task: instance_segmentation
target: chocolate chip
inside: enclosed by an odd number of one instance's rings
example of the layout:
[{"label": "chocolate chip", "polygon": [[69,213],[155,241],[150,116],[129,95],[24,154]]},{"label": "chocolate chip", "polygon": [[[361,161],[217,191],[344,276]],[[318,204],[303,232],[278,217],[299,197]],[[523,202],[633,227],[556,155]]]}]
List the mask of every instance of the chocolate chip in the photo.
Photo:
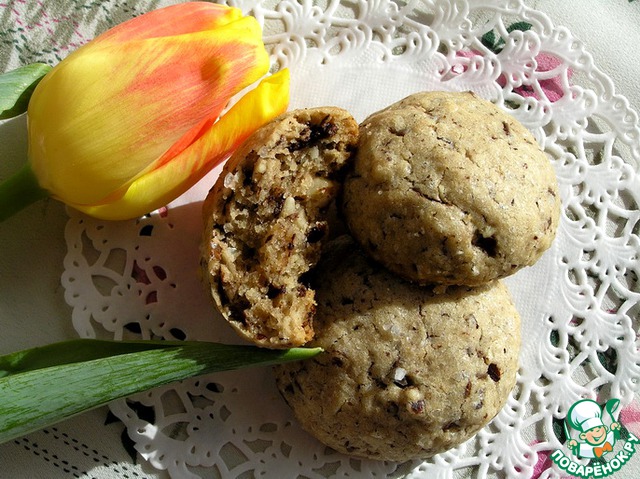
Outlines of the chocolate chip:
[{"label": "chocolate chip", "polygon": [[487,373],[491,379],[495,382],[499,381],[501,377],[501,372],[497,365],[495,363],[491,363],[488,367]]},{"label": "chocolate chip", "polygon": [[245,187],[249,186],[252,182],[252,178],[254,166],[253,163],[249,163],[244,165],[242,169],[243,177],[243,184]]},{"label": "chocolate chip", "polygon": [[236,322],[246,325],[247,317],[246,319],[245,311],[251,307],[249,301],[245,298],[240,298],[229,305],[229,319]]},{"label": "chocolate chip", "polygon": [[269,284],[267,292],[267,297],[270,299],[274,299],[282,294],[285,290],[286,289],[282,287],[278,287],[272,284]]},{"label": "chocolate chip", "polygon": [[464,397],[466,398],[470,396],[472,388],[472,383],[469,381],[468,381],[465,387]]},{"label": "chocolate chip", "polygon": [[287,149],[292,152],[311,146],[318,143],[323,139],[334,135],[337,131],[337,125],[331,121],[331,115],[326,115],[319,124],[307,123],[306,127],[299,135],[299,139],[292,140]]},{"label": "chocolate chip", "polygon": [[281,212],[283,208],[284,202],[285,201],[284,194],[280,192],[275,193],[271,192],[266,201],[273,205],[273,215],[278,216]]},{"label": "chocolate chip", "polygon": [[218,281],[217,286],[217,292],[220,299],[221,305],[224,306],[230,303],[229,297],[227,295],[222,283]]},{"label": "chocolate chip", "polygon": [[307,234],[307,242],[311,244],[315,244],[323,239],[327,229],[325,224],[319,223],[311,228]]}]

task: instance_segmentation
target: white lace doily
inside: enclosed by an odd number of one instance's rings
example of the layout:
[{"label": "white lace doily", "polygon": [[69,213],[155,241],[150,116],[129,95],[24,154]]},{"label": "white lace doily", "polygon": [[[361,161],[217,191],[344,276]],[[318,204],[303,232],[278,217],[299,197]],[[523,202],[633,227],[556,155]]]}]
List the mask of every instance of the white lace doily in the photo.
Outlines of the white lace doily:
[{"label": "white lace doily", "polygon": [[[507,280],[523,319],[523,346],[517,386],[501,413],[475,437],[459,447],[423,463],[397,464],[357,460],[329,451],[301,430],[278,394],[267,369],[218,374],[155,390],[113,403],[110,410],[123,421],[139,452],[155,467],[168,470],[172,478],[223,477],[379,477],[444,478],[456,476],[529,478],[544,455],[562,446],[556,426],[573,402],[582,397],[632,401],[640,374],[636,335],[639,308],[640,196],[640,133],[637,116],[624,98],[615,95],[612,82],[595,67],[588,52],[567,30],[554,27],[546,16],[514,0],[348,1],[298,1],[267,2],[229,1],[262,21],[275,68],[290,67],[292,74],[292,108],[333,104],[349,109],[358,119],[411,93],[423,90],[473,90],[506,109],[531,130],[551,158],[559,179],[564,209],[556,242],[538,263]],[[166,209],[136,221],[112,223],[93,220],[71,211],[66,233],[68,249],[62,280],[77,332],[83,337],[192,339],[237,342],[235,335],[214,312],[198,276],[198,250],[201,230],[200,203],[217,175],[217,170]],[[551,467],[541,477],[561,477]]]}]

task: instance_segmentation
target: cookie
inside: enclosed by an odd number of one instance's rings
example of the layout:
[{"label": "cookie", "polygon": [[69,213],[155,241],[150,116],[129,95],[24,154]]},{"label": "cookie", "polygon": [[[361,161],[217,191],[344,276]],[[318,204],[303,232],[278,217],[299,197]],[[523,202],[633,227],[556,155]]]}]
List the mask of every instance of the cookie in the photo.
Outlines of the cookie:
[{"label": "cookie", "polygon": [[357,155],[344,187],[343,211],[352,234],[367,252],[390,269],[408,279],[423,284],[429,283],[475,285],[505,277],[535,263],[552,242],[558,225],[560,203],[556,178],[552,165],[529,131],[510,115],[472,93],[427,92],[413,95],[367,118],[361,125]]},{"label": "cookie", "polygon": [[327,237],[327,210],[341,188],[341,172],[349,161],[357,141],[358,125],[349,113],[339,108],[325,107],[292,111],[284,114],[258,130],[232,155],[205,201],[203,211],[205,223],[202,256],[204,274],[216,306],[241,337],[261,346],[281,348],[303,345],[313,337],[312,320],[315,308],[314,292],[305,281],[305,275],[318,261],[322,245]]},{"label": "cookie", "polygon": [[302,426],[326,445],[342,453],[379,460],[401,461],[426,458],[447,450],[470,438],[499,412],[515,384],[520,344],[520,319],[506,287],[499,281],[476,287],[454,286],[432,288],[405,281],[374,262],[359,249],[351,238],[345,236],[329,243],[316,272],[317,311],[314,321],[316,336],[310,345],[324,347],[324,352],[309,360],[274,367],[277,386]]}]

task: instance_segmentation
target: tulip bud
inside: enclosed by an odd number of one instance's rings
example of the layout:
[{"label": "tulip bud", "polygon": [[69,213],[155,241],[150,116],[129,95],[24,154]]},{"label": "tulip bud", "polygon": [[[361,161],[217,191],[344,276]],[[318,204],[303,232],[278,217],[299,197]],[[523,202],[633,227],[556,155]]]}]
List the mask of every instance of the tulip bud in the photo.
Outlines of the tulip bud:
[{"label": "tulip bud", "polygon": [[29,171],[22,171],[23,184],[33,177],[41,190],[71,206],[94,216],[107,219],[124,219],[137,217],[164,205],[188,189],[226,157],[257,128],[285,110],[288,102],[288,70],[270,76],[243,97],[227,113],[221,114],[234,95],[263,77],[269,71],[269,58],[262,41],[262,33],[256,18],[242,15],[239,9],[204,2],[180,4],[153,11],[116,26],[71,54],[46,74],[35,89],[28,106]]}]

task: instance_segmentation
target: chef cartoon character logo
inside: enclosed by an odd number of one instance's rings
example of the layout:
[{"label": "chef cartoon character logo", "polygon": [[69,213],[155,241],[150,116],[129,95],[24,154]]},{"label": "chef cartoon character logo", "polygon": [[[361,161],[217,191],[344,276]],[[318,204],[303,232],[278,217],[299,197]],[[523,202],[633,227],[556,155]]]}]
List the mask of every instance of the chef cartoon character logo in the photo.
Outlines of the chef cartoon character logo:
[{"label": "chef cartoon character logo", "polygon": [[[595,478],[606,477],[620,470],[635,453],[635,446],[640,440],[626,429],[615,419],[615,414],[620,404],[619,399],[611,399],[602,406],[590,399],[583,399],[574,403],[570,408],[564,421],[564,429],[567,440],[565,444],[572,454],[573,458],[568,456],[561,450],[555,450],[551,456],[552,461],[563,470],[581,478]],[[624,431],[624,440],[620,440],[622,431]]]},{"label": "chef cartoon character logo", "polygon": [[[571,429],[579,433],[577,439],[571,438],[567,444],[575,456],[582,458],[600,458],[613,451],[613,447],[620,434],[620,423],[616,421],[613,415],[619,404],[619,400],[615,399],[609,400],[602,409],[594,400],[584,399],[572,404],[565,421],[565,428],[567,424]],[[609,426],[604,424],[603,419],[609,419]]]}]

